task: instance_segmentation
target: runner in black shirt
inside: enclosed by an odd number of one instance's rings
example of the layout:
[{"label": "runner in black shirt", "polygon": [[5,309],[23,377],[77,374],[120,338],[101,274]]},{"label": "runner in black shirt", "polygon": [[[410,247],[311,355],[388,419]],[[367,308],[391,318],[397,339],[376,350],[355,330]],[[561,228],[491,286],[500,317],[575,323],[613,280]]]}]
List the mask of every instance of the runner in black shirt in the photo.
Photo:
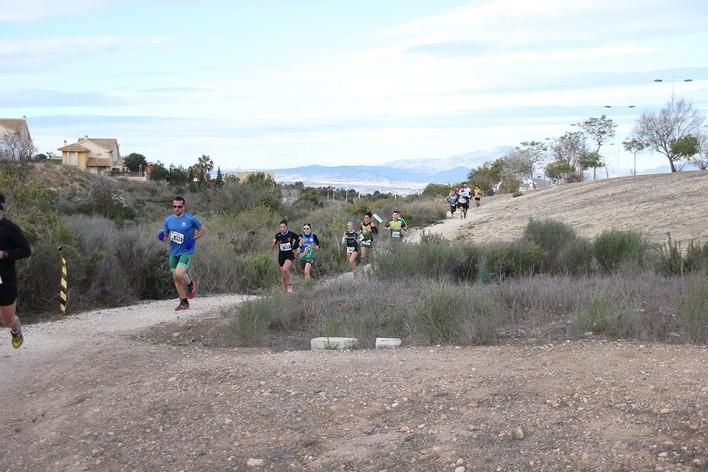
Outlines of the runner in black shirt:
[{"label": "runner in black shirt", "polygon": [[347,231],[343,234],[342,243],[346,248],[346,255],[352,272],[356,272],[356,265],[359,248],[359,234],[354,227],[354,223],[350,221],[347,224]]},{"label": "runner in black shirt", "polygon": [[4,195],[0,194],[0,313],[3,324],[11,329],[12,346],[17,349],[23,344],[23,338],[20,321],[16,314],[17,284],[17,278],[15,266],[15,260],[31,256],[31,249],[21,229],[15,224],[4,217],[4,207],[5,199]]},{"label": "runner in black shirt", "polygon": [[284,290],[288,293],[292,293],[292,286],[290,282],[290,269],[295,258],[294,250],[298,248],[299,244],[299,236],[288,229],[288,223],[286,219],[280,221],[280,231],[276,233],[271,244],[273,249],[278,248],[278,262],[281,269],[281,278]]}]

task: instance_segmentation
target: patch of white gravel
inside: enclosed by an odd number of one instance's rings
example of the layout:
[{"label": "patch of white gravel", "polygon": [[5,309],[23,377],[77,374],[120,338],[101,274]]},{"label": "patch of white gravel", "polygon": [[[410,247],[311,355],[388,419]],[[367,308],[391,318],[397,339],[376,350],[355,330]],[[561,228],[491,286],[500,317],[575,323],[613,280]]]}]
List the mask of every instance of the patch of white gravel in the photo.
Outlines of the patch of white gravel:
[{"label": "patch of white gravel", "polygon": [[55,352],[78,343],[85,343],[90,337],[115,335],[179,319],[198,318],[215,314],[222,309],[255,297],[246,295],[218,295],[214,296],[202,297],[191,300],[191,310],[176,312],[174,309],[178,300],[149,301],[134,305],[89,311],[67,316],[59,320],[23,326],[25,340],[21,349],[16,350],[11,347],[9,342],[0,342],[0,357],[22,357]]}]

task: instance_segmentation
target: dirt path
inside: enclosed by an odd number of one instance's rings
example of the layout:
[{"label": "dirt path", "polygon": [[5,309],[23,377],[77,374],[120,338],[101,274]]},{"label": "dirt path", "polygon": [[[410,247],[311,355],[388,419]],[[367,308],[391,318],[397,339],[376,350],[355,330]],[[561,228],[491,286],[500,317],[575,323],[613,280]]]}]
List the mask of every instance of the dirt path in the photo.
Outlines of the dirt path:
[{"label": "dirt path", "polygon": [[[649,345],[591,340],[554,345],[463,348],[407,348],[395,351],[362,351],[338,353],[290,352],[274,353],[261,349],[208,348],[208,340],[191,336],[193,325],[207,323],[227,330],[219,311],[245,298],[237,295],[197,298],[190,312],[174,313],[174,300],[81,314],[64,320],[25,327],[26,345],[13,351],[6,338],[0,345],[1,436],[0,471],[210,471],[233,470],[381,471],[672,470],[708,471],[708,347]],[[489,199],[467,217],[479,231],[484,215],[497,215],[507,202]],[[427,230],[455,240],[468,223],[450,219]],[[511,438],[516,427],[523,429],[524,439]],[[533,202],[532,195],[509,201]]]}]

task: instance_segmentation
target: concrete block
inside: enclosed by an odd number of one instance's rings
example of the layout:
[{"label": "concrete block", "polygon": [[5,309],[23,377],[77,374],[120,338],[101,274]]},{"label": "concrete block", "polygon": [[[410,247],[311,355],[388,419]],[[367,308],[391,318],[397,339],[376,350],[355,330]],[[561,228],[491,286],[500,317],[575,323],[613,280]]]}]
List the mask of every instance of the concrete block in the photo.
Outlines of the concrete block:
[{"label": "concrete block", "polygon": [[311,350],[315,351],[338,350],[343,350],[352,349],[357,346],[358,342],[357,338],[337,337],[320,337],[311,339]]},{"label": "concrete block", "polygon": [[375,345],[376,349],[391,348],[401,347],[401,338],[376,338]]}]

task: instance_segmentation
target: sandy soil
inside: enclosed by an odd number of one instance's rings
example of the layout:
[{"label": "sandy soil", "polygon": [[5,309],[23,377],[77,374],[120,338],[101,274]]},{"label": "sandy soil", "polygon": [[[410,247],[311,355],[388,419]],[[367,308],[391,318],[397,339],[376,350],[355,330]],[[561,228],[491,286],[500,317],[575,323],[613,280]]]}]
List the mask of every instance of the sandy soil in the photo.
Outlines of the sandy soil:
[{"label": "sandy soil", "polygon": [[[231,296],[195,300],[195,310],[177,320],[144,330],[151,316],[157,323],[174,317],[171,305],[161,302],[83,316],[63,322],[27,327],[27,348],[12,353],[5,342],[0,352],[4,373],[0,387],[4,407],[0,412],[0,424],[4,425],[0,471],[162,470],[171,471],[260,470],[456,471],[597,470],[705,470],[708,465],[708,349],[704,347],[657,345],[589,340],[556,345],[461,348],[408,348],[395,351],[315,352],[306,351],[275,353],[260,349],[209,348],[208,339],[192,334],[193,327],[220,321],[219,308],[234,302]],[[512,438],[517,427],[523,432],[523,439]],[[125,331],[133,322],[142,329]],[[94,317],[106,323],[89,322]]]}]

